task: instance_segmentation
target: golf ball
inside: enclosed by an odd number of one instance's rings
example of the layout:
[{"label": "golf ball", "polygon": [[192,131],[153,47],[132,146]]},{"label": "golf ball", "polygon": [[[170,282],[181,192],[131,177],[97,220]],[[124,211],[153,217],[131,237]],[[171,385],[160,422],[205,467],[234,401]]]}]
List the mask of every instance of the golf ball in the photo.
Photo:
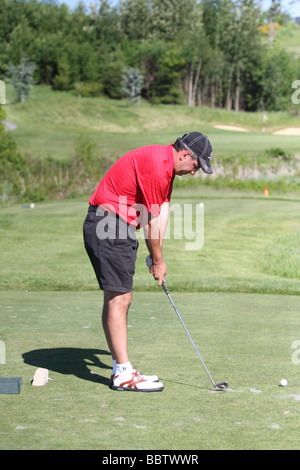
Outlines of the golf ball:
[{"label": "golf ball", "polygon": [[286,379],[282,379],[280,382],[280,385],[284,387],[287,386],[287,382],[288,383]]}]

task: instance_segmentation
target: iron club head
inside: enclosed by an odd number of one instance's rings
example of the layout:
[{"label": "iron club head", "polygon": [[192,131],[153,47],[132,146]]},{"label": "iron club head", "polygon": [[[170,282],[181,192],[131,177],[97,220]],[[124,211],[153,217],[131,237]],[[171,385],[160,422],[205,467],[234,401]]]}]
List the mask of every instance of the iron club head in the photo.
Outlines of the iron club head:
[{"label": "iron club head", "polygon": [[228,389],[228,382],[224,381],[224,382],[219,383],[215,385],[216,390],[220,391]]}]

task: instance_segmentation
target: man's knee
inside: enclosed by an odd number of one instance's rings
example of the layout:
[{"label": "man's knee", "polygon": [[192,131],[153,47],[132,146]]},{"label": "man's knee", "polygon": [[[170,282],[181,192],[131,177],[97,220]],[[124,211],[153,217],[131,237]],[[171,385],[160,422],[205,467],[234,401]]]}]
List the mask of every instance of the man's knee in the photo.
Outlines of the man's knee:
[{"label": "man's knee", "polygon": [[111,291],[104,291],[104,302],[111,305],[118,306],[123,309],[123,308],[127,308],[128,309],[131,303],[132,299],[132,292],[124,293],[117,292]]}]

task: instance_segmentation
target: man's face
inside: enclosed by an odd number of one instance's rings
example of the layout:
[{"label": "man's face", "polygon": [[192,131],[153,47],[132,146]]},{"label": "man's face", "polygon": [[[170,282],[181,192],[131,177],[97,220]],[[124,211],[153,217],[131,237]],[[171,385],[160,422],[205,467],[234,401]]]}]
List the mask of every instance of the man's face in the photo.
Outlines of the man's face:
[{"label": "man's face", "polygon": [[198,160],[192,158],[191,153],[187,150],[183,150],[179,152],[179,156],[176,167],[174,164],[174,170],[175,174],[180,176],[188,174],[194,175],[199,168]]}]

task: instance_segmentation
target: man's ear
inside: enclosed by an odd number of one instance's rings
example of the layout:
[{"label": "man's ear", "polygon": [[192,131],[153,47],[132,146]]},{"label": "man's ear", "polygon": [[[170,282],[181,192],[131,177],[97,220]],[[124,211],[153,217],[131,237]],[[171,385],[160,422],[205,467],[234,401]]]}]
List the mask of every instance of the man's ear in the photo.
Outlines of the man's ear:
[{"label": "man's ear", "polygon": [[189,156],[190,156],[190,152],[186,149],[182,149],[180,152],[180,154],[179,158],[181,161],[185,158]]}]

